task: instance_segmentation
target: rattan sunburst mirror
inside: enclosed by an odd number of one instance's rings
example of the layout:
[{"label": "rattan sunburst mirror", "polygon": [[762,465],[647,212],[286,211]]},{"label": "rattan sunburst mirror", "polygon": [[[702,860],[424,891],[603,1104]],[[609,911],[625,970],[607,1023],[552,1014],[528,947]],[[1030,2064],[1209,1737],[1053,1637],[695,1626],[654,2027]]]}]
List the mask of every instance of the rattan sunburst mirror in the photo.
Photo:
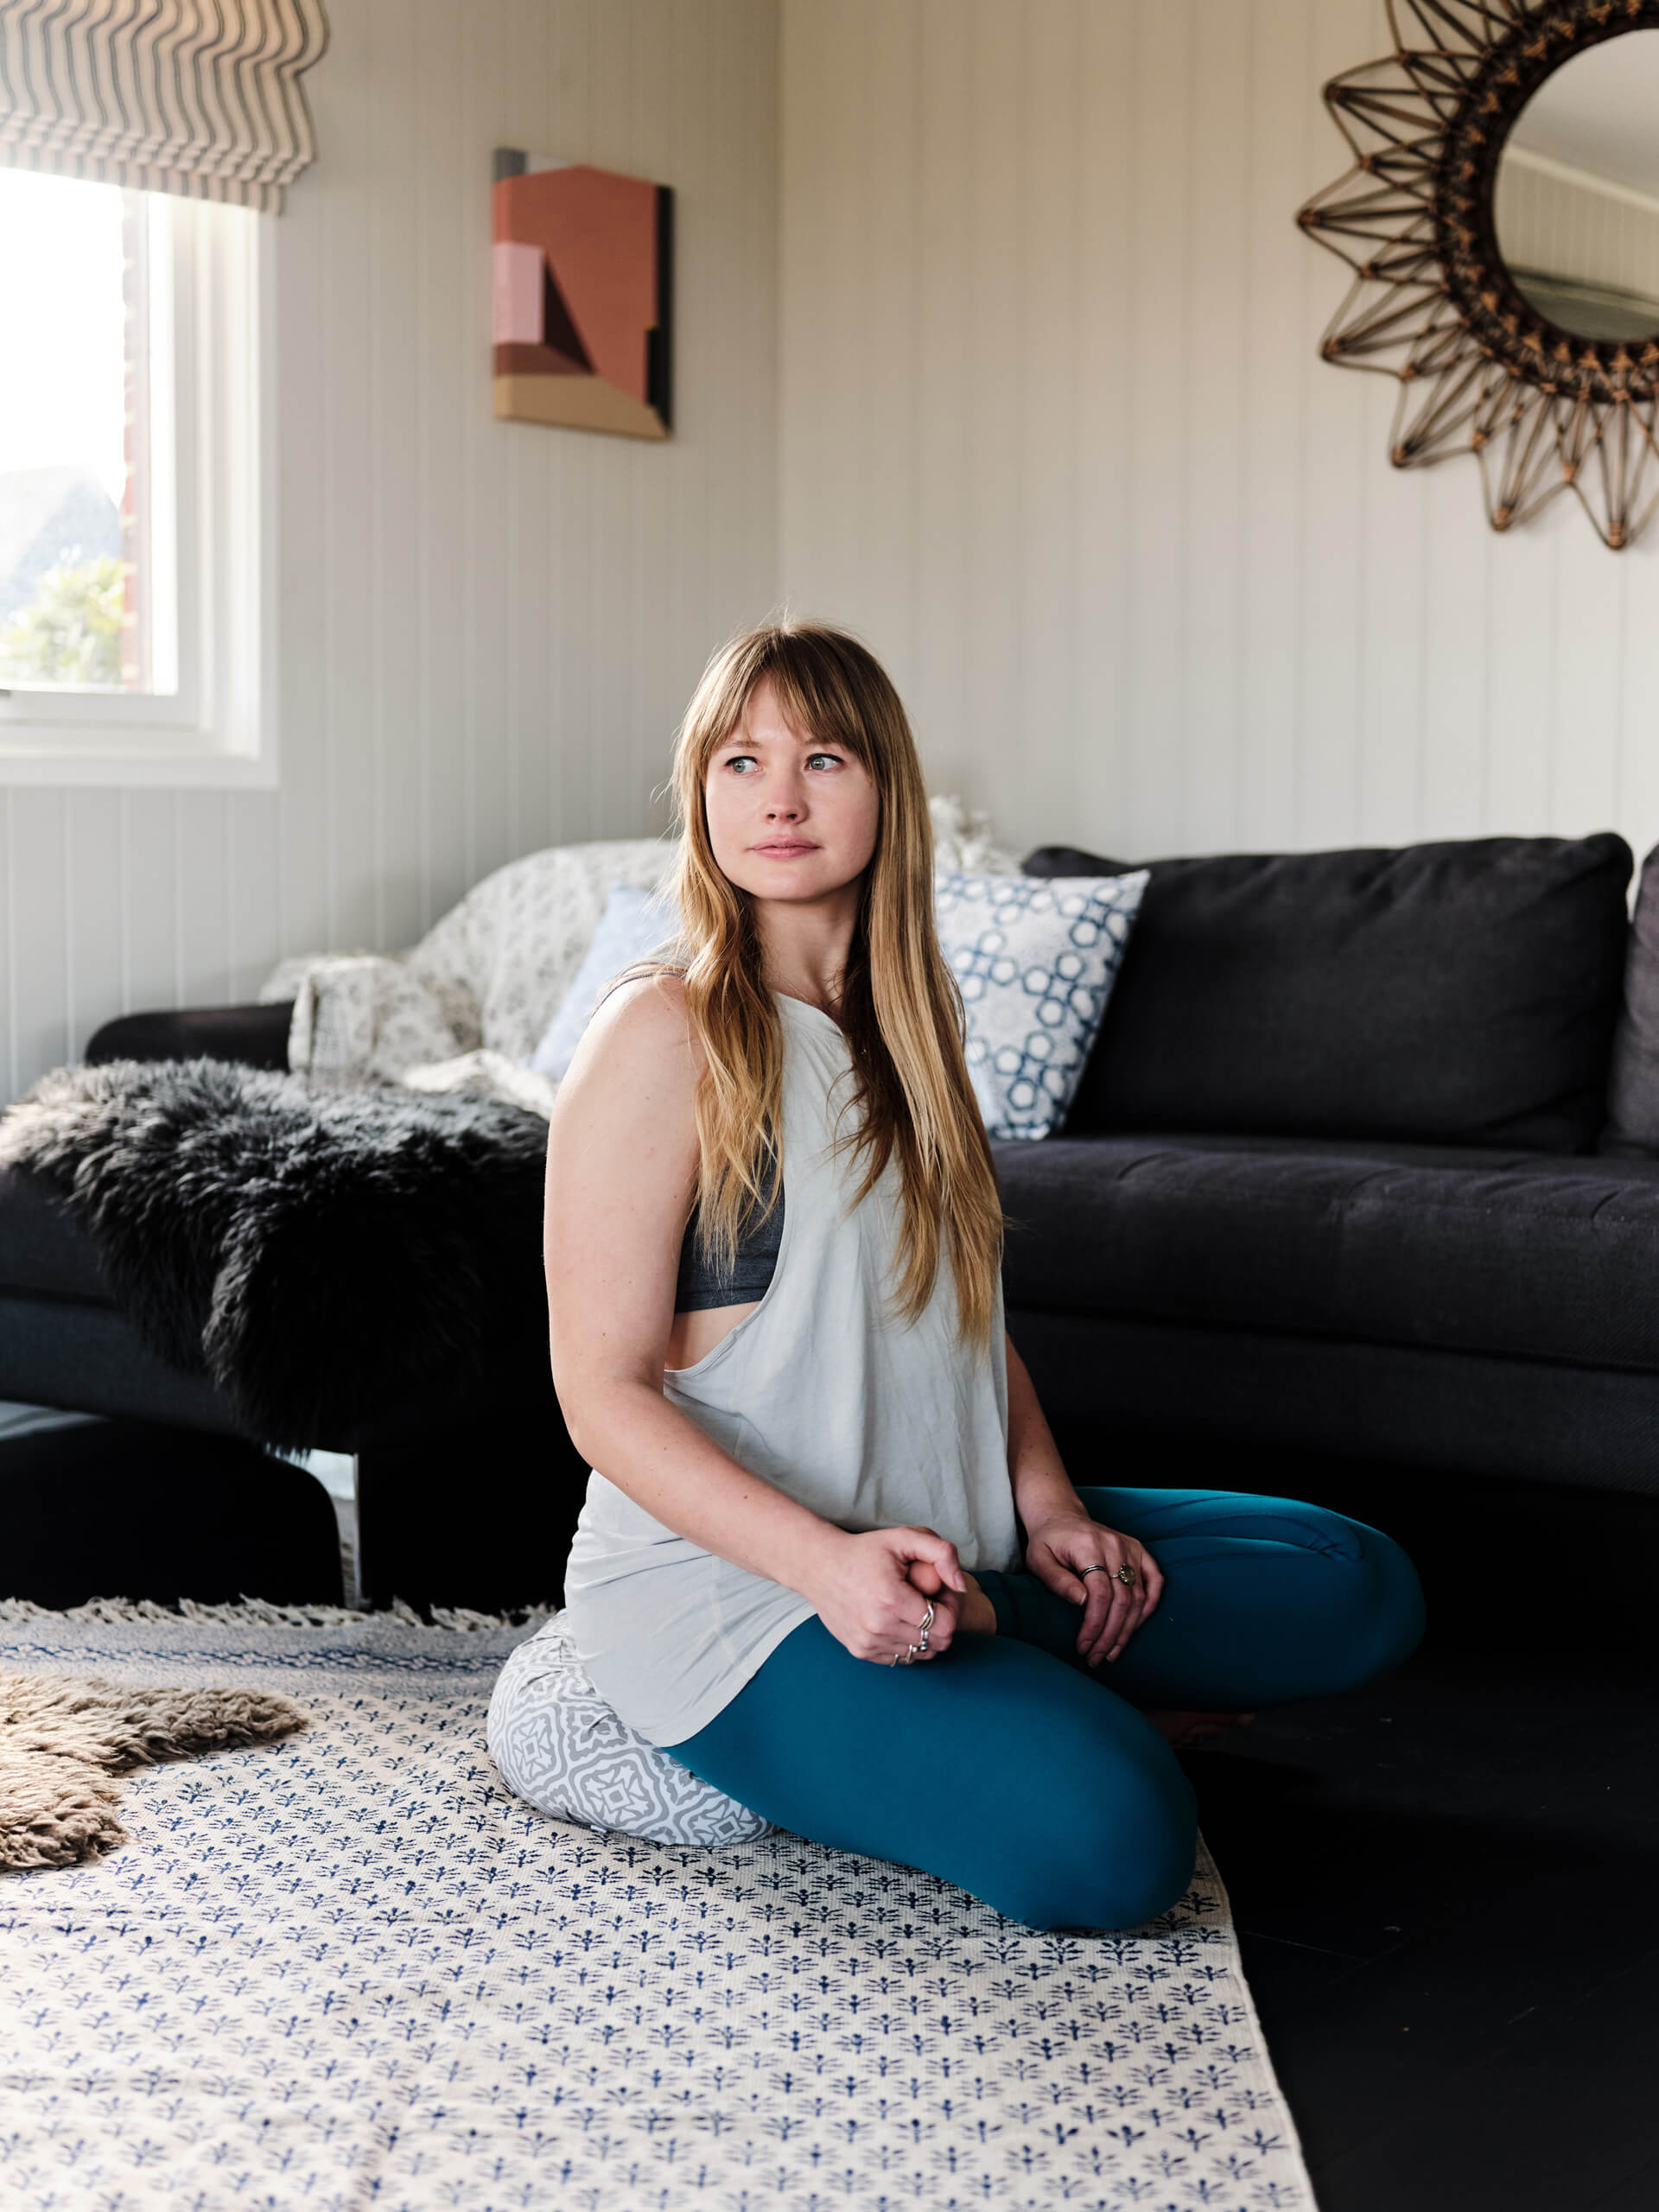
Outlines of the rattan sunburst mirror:
[{"label": "rattan sunburst mirror", "polygon": [[1400,467],[1422,467],[1470,450],[1478,455],[1491,526],[1509,531],[1570,486],[1606,545],[1628,547],[1659,505],[1659,0],[1388,0],[1395,52],[1333,78],[1323,96],[1354,157],[1352,168],[1300,211],[1301,227],[1348,264],[1354,279],[1321,341],[1325,360],[1399,378],[1389,458]]}]

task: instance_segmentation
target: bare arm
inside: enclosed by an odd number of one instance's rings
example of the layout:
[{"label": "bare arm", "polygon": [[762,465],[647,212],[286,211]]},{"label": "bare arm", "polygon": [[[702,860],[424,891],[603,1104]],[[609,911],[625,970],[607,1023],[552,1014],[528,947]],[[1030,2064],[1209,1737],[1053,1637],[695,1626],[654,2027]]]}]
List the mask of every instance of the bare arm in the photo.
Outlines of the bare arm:
[{"label": "bare arm", "polygon": [[[1050,1586],[1084,1608],[1077,1647],[1093,1664],[1116,1658],[1129,1637],[1158,1604],[1164,1580],[1156,1561],[1136,1541],[1095,1522],[1070,1480],[1028,1373],[1009,1338],[1007,1344],[1009,1471],[1018,1513],[1027,1534],[1027,1567]],[[1128,1564],[1135,1579],[1128,1585],[1118,1579],[1118,1570]],[[1079,1576],[1077,1569],[1099,1565],[1107,1571]]]},{"label": "bare arm", "polygon": [[1067,1473],[1027,1370],[1009,1338],[1007,1344],[1009,1471],[1018,1515],[1028,1530],[1058,1514],[1083,1514],[1085,1510]]},{"label": "bare arm", "polygon": [[[663,1394],[680,1249],[698,1160],[694,1103],[697,1063],[678,982],[664,978],[632,982],[611,994],[593,1017],[557,1092],[550,1126],[543,1236],[553,1379],[568,1429],[581,1454],[649,1514],[702,1548],[802,1593],[855,1656],[888,1658],[920,1613],[903,1567],[905,1557],[934,1558],[952,1592],[966,1586],[953,1546],[926,1531],[881,1531],[849,1535],[739,1463]],[[941,1650],[950,1643],[950,1611],[943,1605],[931,1644]]]}]

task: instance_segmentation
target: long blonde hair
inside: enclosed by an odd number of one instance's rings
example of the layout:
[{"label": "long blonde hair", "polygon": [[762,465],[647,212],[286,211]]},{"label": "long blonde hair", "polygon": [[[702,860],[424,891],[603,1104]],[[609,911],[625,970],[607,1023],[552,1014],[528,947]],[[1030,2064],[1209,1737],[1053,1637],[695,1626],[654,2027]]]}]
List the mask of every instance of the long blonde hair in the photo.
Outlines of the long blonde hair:
[{"label": "long blonde hair", "polygon": [[[835,1142],[867,1156],[855,1206],[870,1192],[896,1153],[901,1173],[903,1222],[896,1256],[899,1314],[908,1326],[927,1306],[945,1248],[954,1273],[961,1338],[988,1345],[1005,1226],[993,1155],[967,1071],[962,995],[938,945],[933,908],[933,836],[923,772],[907,717],[892,682],[865,645],[834,627],[781,620],[735,637],[710,658],[677,734],[671,784],[680,853],[667,890],[677,905],[682,932],[671,958],[634,962],[611,985],[651,972],[681,976],[687,1015],[705,1055],[694,1103],[701,1155],[696,1194],[701,1254],[729,1273],[741,1227],[758,1205],[764,1221],[779,1200],[762,1181],[781,1154],[783,1040],[779,1018],[762,976],[763,950],[749,894],[726,877],[714,858],[703,798],[710,757],[740,727],[755,690],[770,678],[785,720],[798,732],[849,750],[870,773],[880,799],[876,846],[865,875],[836,1013],[849,1044],[853,1088],[836,1114]],[[840,1135],[841,1115],[861,1109],[853,1138]]]}]

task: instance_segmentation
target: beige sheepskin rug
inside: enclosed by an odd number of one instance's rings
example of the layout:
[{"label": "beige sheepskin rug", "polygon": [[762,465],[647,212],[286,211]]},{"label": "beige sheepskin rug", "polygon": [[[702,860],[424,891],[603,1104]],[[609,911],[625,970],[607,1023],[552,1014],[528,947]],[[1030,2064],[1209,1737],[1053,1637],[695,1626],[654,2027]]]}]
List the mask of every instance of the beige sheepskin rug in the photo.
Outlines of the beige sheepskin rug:
[{"label": "beige sheepskin rug", "polygon": [[99,1858],[129,1839],[117,1812],[120,1794],[115,1777],[137,1767],[279,1739],[306,1726],[306,1714],[283,1697],[242,1689],[128,1687],[97,1679],[29,1675],[0,1670],[0,1870],[66,1866]]}]

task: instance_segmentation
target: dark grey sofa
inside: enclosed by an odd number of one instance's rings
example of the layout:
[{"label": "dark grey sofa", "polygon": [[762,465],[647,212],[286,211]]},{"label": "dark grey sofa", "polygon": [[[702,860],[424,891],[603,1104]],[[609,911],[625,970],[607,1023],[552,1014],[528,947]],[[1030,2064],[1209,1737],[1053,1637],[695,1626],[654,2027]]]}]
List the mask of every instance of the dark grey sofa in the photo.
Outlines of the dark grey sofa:
[{"label": "dark grey sofa", "polygon": [[[1004,1282],[1010,1332],[1070,1452],[1076,1479],[1159,1480],[1157,1467],[1114,1456],[1114,1439],[1157,1437],[1223,1486],[1284,1456],[1325,1455],[1469,1475],[1659,1493],[1659,868],[1649,862],[1633,930],[1625,919],[1630,849],[1610,835],[1580,840],[1494,839],[1382,851],[1157,861],[1101,1036],[1064,1130],[1046,1141],[994,1146],[1010,1228]],[[368,1594],[486,1605],[543,1596],[580,1503],[582,1474],[543,1365],[516,1355],[480,1402],[447,1400],[439,1377],[423,1403],[322,1440],[357,1456]],[[207,1381],[156,1363],[117,1311],[93,1247],[48,1193],[16,1173],[0,1177],[0,1397],[235,1433],[231,1411]],[[129,1017],[98,1033],[89,1058],[212,1055],[282,1065],[288,1009],[264,1007]],[[508,1557],[481,1516],[460,1513],[455,1471],[482,1468],[516,1531]],[[1042,848],[1024,863],[1032,875],[1100,874],[1128,864],[1065,848]]]},{"label": "dark grey sofa", "polygon": [[[1168,1437],[1224,1484],[1230,1454],[1339,1455],[1446,1472],[1659,1493],[1659,1153],[1643,1141],[1659,1134],[1659,855],[1646,868],[1634,929],[1626,921],[1629,848],[1608,836],[1577,840],[1495,839],[1383,851],[1157,861],[1097,1046],[1063,1134],[1039,1144],[997,1148],[1010,1232],[1004,1284],[1011,1332],[1053,1420],[1109,1440],[1126,1429]],[[1123,864],[1063,847],[1029,855],[1027,874],[1095,874]]]}]

